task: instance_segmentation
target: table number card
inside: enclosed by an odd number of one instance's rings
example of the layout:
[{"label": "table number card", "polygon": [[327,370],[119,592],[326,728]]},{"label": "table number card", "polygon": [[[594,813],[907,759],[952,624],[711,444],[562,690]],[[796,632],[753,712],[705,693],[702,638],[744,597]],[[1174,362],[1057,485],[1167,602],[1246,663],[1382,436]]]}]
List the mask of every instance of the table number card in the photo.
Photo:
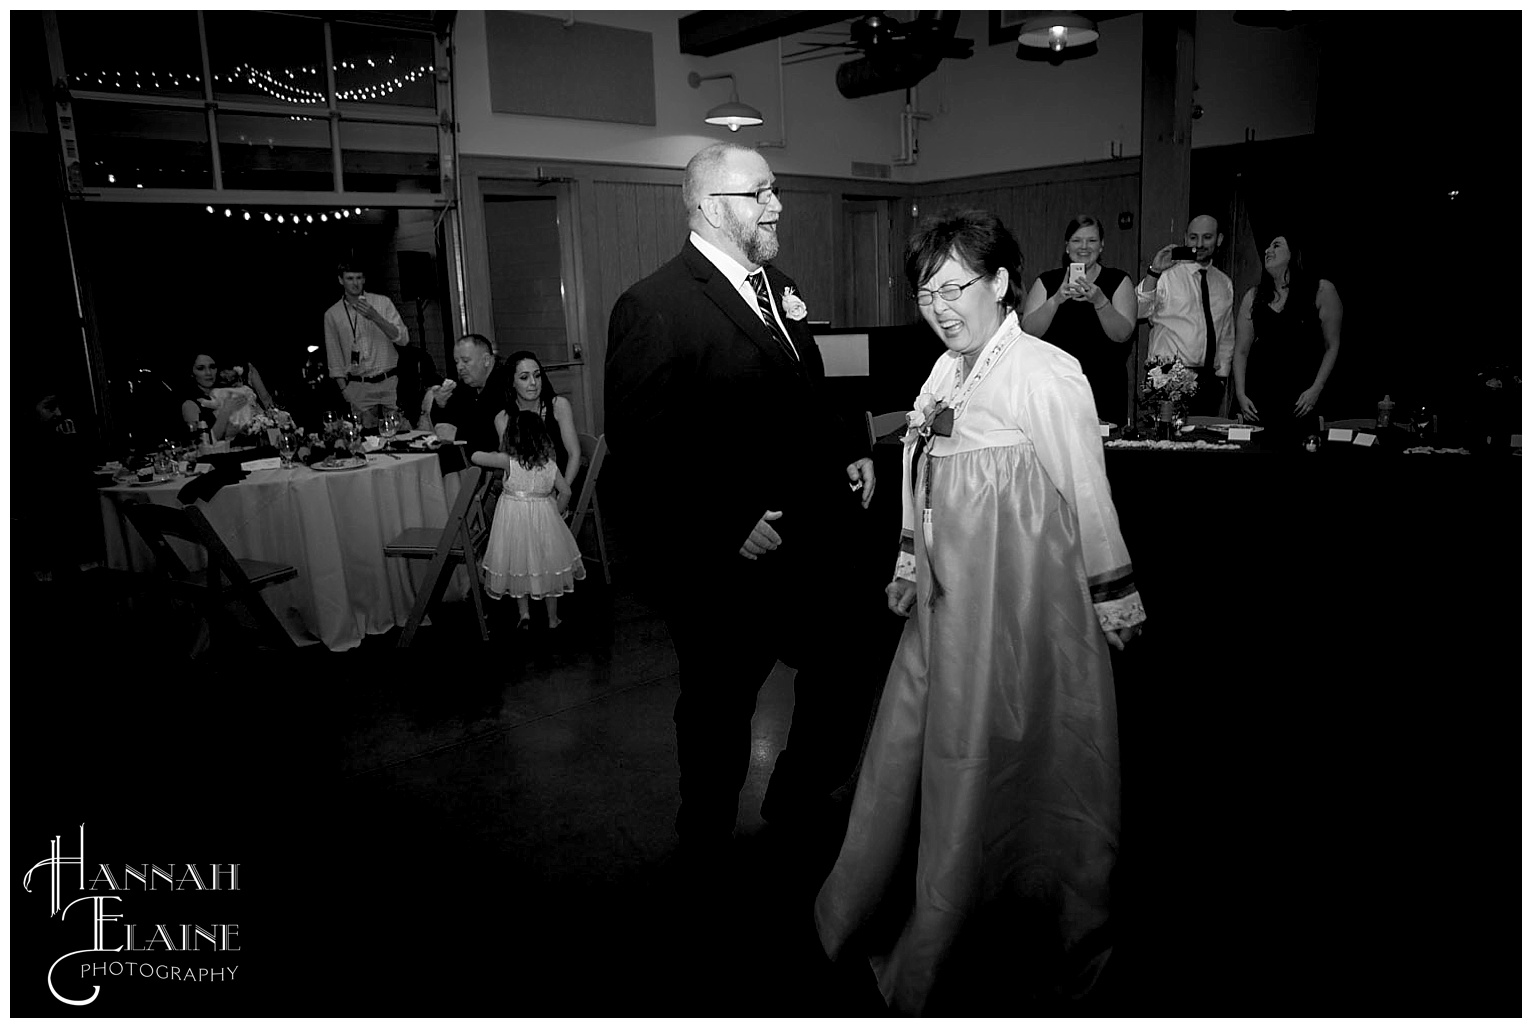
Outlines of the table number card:
[{"label": "table number card", "polygon": [[1364,446],[1372,446],[1376,441],[1377,437],[1372,434],[1361,432],[1356,434],[1352,441],[1354,445]]},{"label": "table number card", "polygon": [[245,471],[276,470],[281,468],[281,459],[278,457],[272,457],[253,460],[242,462],[241,469]]},{"label": "table number card", "polygon": [[1099,433],[1102,438],[1109,438],[1111,431],[1111,425],[1103,423],[1099,425]]},{"label": "table number card", "polygon": [[1353,430],[1349,429],[1340,429],[1332,428],[1328,430],[1327,439],[1332,442],[1350,442],[1353,438]]},{"label": "table number card", "polygon": [[1252,437],[1252,430],[1248,427],[1231,427],[1228,432],[1228,441],[1235,442],[1250,441]]},{"label": "table number card", "polygon": [[1522,445],[1521,438],[1522,438],[1520,434],[1512,434],[1510,437],[1510,444],[1512,448],[1520,449]]}]

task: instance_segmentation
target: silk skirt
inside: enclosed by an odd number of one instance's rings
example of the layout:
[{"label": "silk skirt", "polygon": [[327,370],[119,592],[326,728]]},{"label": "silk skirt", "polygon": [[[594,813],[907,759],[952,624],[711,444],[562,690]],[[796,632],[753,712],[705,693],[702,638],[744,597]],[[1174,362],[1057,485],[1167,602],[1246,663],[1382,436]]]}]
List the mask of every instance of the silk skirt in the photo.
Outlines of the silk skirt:
[{"label": "silk skirt", "polygon": [[868,957],[885,999],[896,1012],[923,1013],[934,995],[955,1011],[986,993],[1008,996],[1017,1010],[1081,996],[1093,985],[1110,952],[1109,882],[1118,850],[1120,791],[1116,710],[1108,648],[1090,599],[1077,519],[1025,442],[929,459],[918,471],[915,496],[922,497],[930,473],[932,518],[929,536],[916,523],[917,600],[886,683],[838,860],[816,899],[814,918],[828,955]]}]

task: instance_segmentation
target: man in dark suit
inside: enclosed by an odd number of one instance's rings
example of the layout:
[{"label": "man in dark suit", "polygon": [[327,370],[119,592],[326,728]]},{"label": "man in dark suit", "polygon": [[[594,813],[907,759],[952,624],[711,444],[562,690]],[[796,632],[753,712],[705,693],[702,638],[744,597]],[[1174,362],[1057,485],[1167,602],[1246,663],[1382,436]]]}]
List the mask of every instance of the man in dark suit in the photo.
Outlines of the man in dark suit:
[{"label": "man in dark suit", "polygon": [[692,234],[682,253],[622,295],[611,312],[605,386],[605,423],[616,501],[639,533],[645,579],[656,588],[680,661],[681,695],[675,711],[682,800],[676,826],[686,852],[714,856],[730,839],[752,755],[751,720],[759,688],[778,659],[798,669],[790,740],[777,761],[761,811],[766,821],[807,826],[833,811],[828,796],[850,776],[858,756],[876,678],[887,668],[866,659],[865,612],[879,610],[881,583],[860,583],[845,572],[842,550],[873,493],[874,475],[865,435],[833,416],[823,403],[823,361],[806,323],[807,308],[793,281],[768,263],[778,252],[777,219],[783,208],[766,161],[752,149],[720,142],[697,153],[685,169],[682,197]]}]

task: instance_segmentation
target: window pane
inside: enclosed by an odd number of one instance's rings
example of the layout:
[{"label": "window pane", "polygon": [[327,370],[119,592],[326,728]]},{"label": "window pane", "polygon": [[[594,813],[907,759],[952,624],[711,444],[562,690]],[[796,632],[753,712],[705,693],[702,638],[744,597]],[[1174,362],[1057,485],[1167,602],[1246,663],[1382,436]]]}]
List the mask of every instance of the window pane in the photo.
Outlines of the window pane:
[{"label": "window pane", "polygon": [[347,192],[440,191],[440,167],[437,130],[430,126],[410,126],[341,121],[340,128],[344,181]]},{"label": "window pane", "polygon": [[325,107],[327,82],[324,66],[323,26],[319,19],[263,13],[241,12],[209,12],[205,14],[215,95],[224,98],[249,98]]},{"label": "window pane", "polygon": [[205,112],[196,110],[154,109],[114,102],[75,101],[73,108],[84,181],[89,186],[212,188],[211,165]]},{"label": "window pane", "polygon": [[435,107],[434,52],[433,38],[428,35],[336,22],[331,30],[336,62],[336,84],[338,99],[343,102],[371,103],[430,108]]},{"label": "window pane", "polygon": [[303,117],[242,115],[220,112],[217,121],[223,184],[227,189],[335,190],[328,119]]},{"label": "window pane", "polygon": [[203,95],[201,54],[196,15],[193,11],[158,12],[70,11],[58,11],[61,44],[69,85],[72,89],[125,93],[199,97]]}]

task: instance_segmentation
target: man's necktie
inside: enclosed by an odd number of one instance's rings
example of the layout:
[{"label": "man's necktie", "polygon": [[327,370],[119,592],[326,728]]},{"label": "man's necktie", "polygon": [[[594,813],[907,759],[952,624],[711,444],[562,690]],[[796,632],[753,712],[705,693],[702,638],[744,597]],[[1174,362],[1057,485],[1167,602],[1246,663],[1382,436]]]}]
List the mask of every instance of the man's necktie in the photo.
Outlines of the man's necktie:
[{"label": "man's necktie", "polygon": [[779,327],[773,312],[767,284],[763,268],[756,271],[748,276],[755,291],[760,315],[773,338],[795,362],[799,359],[795,348]]},{"label": "man's necktie", "polygon": [[1206,337],[1206,346],[1203,367],[1210,369],[1215,368],[1216,348],[1217,339],[1211,305],[1208,277],[1208,269],[1199,269],[1202,309],[1205,321]]}]

